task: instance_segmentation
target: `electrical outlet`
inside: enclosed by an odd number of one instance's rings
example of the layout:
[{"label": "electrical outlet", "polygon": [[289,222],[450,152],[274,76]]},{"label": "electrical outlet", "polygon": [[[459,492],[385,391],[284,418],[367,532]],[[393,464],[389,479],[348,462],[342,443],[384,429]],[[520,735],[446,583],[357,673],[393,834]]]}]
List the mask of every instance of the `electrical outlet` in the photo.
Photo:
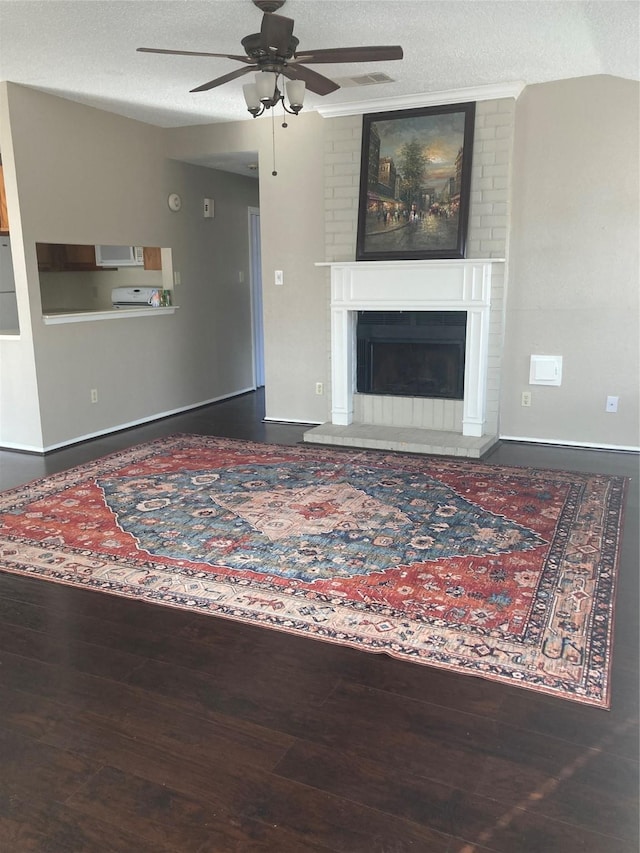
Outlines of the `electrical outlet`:
[{"label": "electrical outlet", "polygon": [[617,396],[607,396],[605,411],[609,413],[615,413],[618,411],[618,407],[619,397]]},{"label": "electrical outlet", "polygon": [[324,392],[323,383],[321,382],[317,382],[315,386],[315,393],[318,395],[322,395]]},{"label": "electrical outlet", "polygon": [[521,405],[524,407],[530,407],[532,402],[531,397],[531,392],[526,391],[522,392],[521,399]]},{"label": "electrical outlet", "polygon": [[97,389],[91,389],[90,394],[91,403],[95,405],[98,401],[98,393]]},{"label": "electrical outlet", "polygon": [[283,271],[281,270],[276,270],[275,273],[274,277],[275,285],[280,286],[284,285],[283,284]]}]

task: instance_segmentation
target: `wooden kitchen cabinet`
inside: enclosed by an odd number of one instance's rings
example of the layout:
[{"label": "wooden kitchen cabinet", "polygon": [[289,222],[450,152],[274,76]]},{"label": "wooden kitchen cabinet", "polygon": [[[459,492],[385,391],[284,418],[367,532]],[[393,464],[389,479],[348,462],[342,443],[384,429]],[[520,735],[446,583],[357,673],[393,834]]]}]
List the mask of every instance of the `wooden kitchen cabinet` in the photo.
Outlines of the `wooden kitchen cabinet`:
[{"label": "wooden kitchen cabinet", "polygon": [[36,243],[36,249],[39,271],[61,271],[64,267],[64,244]]},{"label": "wooden kitchen cabinet", "polygon": [[[95,258],[95,245],[37,243],[36,247],[39,271],[106,271],[118,269],[115,267],[97,266]],[[144,247],[143,253],[144,265],[144,270],[162,270],[161,247]]]},{"label": "wooden kitchen cabinet", "polygon": [[64,246],[65,252],[65,268],[68,270],[102,270],[103,268],[96,265],[95,252],[95,246],[91,245],[67,245]]},{"label": "wooden kitchen cabinet", "polygon": [[161,248],[157,247],[144,247],[143,251],[144,265],[144,270],[162,270]]},{"label": "wooden kitchen cabinet", "polygon": [[95,247],[91,245],[63,244],[36,243],[36,248],[39,271],[101,271],[109,268],[97,266],[95,260]]},{"label": "wooden kitchen cabinet", "polygon": [[3,169],[2,165],[0,163],[0,234],[9,234],[9,222],[7,210],[6,197]]}]

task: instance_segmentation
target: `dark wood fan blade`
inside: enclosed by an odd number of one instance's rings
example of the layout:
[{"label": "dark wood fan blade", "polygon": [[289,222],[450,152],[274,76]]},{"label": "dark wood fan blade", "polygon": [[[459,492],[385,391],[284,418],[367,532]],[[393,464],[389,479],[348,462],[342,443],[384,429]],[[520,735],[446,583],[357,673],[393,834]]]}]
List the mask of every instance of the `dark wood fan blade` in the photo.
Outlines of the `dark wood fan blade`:
[{"label": "dark wood fan blade", "polygon": [[245,56],[193,51],[138,47],[136,52],[144,52],[160,54],[213,57],[229,59],[246,63],[251,63],[254,61]]},{"label": "dark wood fan blade", "polygon": [[324,76],[301,64],[286,65],[282,70],[282,75],[290,79],[304,80],[307,89],[308,89],[316,94],[324,96],[339,89],[341,87],[333,81]]},{"label": "dark wood fan blade", "polygon": [[352,47],[303,51],[296,52],[295,59],[309,64],[324,63],[337,63],[358,62],[399,60],[403,58],[403,49],[399,46],[364,46],[362,47]]},{"label": "dark wood fan blade", "polygon": [[261,29],[261,45],[264,50],[268,52],[274,52],[281,56],[286,56],[292,35],[294,24],[293,20],[283,16],[277,15],[273,13],[263,14]]},{"label": "dark wood fan blade", "polygon": [[237,78],[258,68],[257,64],[241,68],[203,84],[189,91],[192,92],[197,92],[206,91],[216,87]]}]

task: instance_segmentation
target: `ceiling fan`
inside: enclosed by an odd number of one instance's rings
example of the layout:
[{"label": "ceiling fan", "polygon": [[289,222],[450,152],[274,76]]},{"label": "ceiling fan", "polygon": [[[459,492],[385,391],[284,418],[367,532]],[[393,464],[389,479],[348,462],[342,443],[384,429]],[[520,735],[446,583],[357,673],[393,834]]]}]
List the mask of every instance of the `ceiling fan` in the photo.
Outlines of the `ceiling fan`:
[{"label": "ceiling fan", "polygon": [[308,64],[364,62],[398,60],[404,58],[401,46],[369,46],[336,48],[313,50],[297,50],[299,41],[293,34],[294,20],[274,13],[284,4],[285,0],[253,0],[254,4],[264,13],[260,32],[248,35],[241,42],[247,56],[239,55],[140,47],[138,51],[143,52],[176,55],[217,57],[241,62],[244,66],[194,88],[191,92],[207,91],[253,71],[268,72],[305,84],[307,89],[319,95],[324,96],[340,88],[337,83],[307,67]]}]

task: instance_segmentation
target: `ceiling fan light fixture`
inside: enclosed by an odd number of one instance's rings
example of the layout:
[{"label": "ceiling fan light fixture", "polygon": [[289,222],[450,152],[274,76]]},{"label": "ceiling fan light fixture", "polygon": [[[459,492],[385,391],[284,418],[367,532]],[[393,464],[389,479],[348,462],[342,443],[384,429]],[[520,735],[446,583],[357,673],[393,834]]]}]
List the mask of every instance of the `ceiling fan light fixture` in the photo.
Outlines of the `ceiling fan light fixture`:
[{"label": "ceiling fan light fixture", "polygon": [[301,80],[289,80],[286,84],[286,91],[290,106],[297,114],[302,108],[304,101],[306,86],[305,82]]},{"label": "ceiling fan light fixture", "polygon": [[263,71],[256,74],[255,83],[259,100],[264,104],[269,106],[273,105],[278,96],[277,89],[277,77],[276,73],[268,71]]},{"label": "ceiling fan light fixture", "polygon": [[251,83],[243,85],[243,92],[246,104],[249,111],[259,111],[261,107],[261,102],[258,93],[256,83]]},{"label": "ceiling fan light fixture", "polygon": [[[255,83],[243,85],[243,93],[248,111],[256,118],[266,111],[280,104],[285,112],[296,115],[302,110],[306,88],[304,80],[291,80],[286,82],[286,91],[289,102],[289,107],[285,102],[285,98],[279,87],[280,76],[279,72],[261,71],[255,75]],[[288,126],[284,122],[283,127]]]}]

